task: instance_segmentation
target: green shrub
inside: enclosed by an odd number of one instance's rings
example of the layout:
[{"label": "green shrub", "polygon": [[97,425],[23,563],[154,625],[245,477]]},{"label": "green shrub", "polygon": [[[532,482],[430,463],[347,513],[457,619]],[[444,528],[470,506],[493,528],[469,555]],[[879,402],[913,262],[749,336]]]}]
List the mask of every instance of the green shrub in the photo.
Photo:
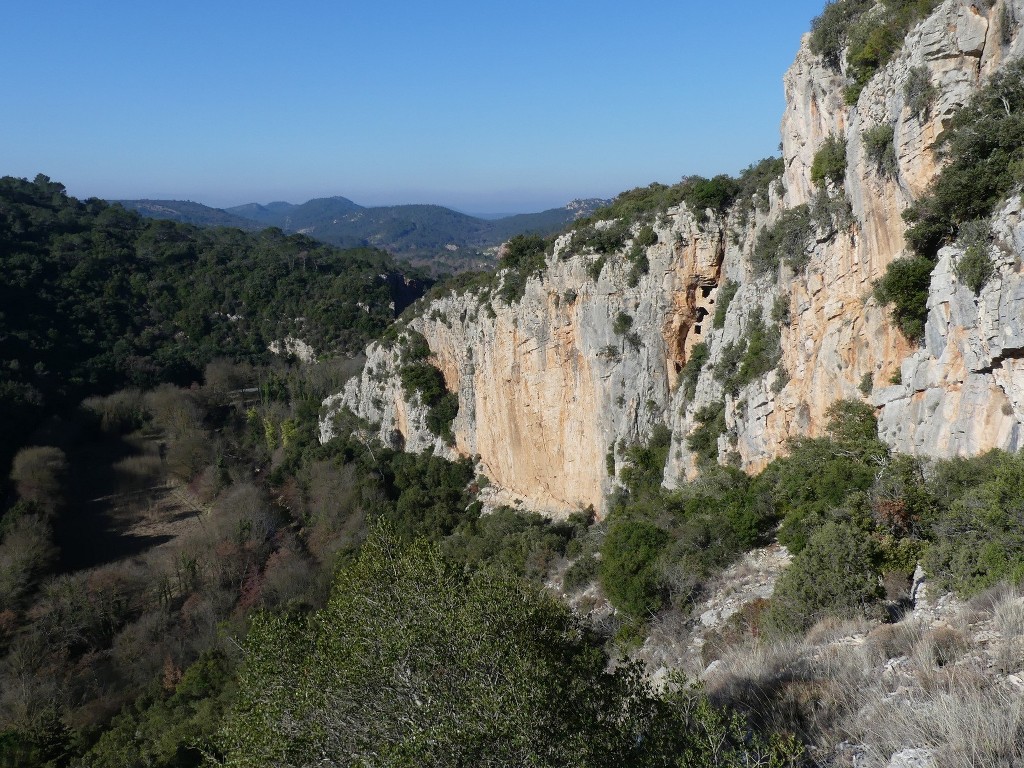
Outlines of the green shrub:
[{"label": "green shrub", "polygon": [[780,339],[779,329],[775,326],[769,326],[765,324],[762,316],[759,312],[751,318],[745,334],[747,345],[739,367],[738,389],[764,375],[774,368],[781,356]]},{"label": "green shrub", "polygon": [[717,292],[715,313],[713,319],[713,328],[718,329],[724,328],[727,310],[732,300],[735,296],[739,289],[739,283],[731,280],[727,280],[721,284]]},{"label": "green shrub", "polygon": [[499,269],[507,270],[503,277],[501,288],[498,295],[506,304],[514,304],[523,298],[527,278],[545,268],[546,264],[546,251],[548,243],[540,236],[528,234],[520,234],[511,238],[502,248],[503,255],[499,261]]},{"label": "green shrub", "polygon": [[790,304],[791,306],[791,298],[787,293],[776,297],[773,303],[771,314],[771,321],[777,324],[788,325],[791,321]]},{"label": "green shrub", "polygon": [[648,521],[627,516],[612,517],[602,548],[599,575],[602,588],[615,607],[636,618],[643,619],[654,613],[662,607],[665,597],[657,562],[670,538],[665,531]]},{"label": "green shrub", "polygon": [[927,304],[929,285],[934,264],[931,260],[918,256],[897,259],[890,263],[885,274],[874,284],[874,294],[879,303],[893,306],[893,318],[897,326],[908,340],[919,341],[923,338],[928,311]]},{"label": "green shrub", "polygon": [[759,274],[766,274],[777,269],[783,259],[795,265],[805,264],[808,257],[808,241],[813,233],[813,223],[810,208],[806,203],[783,212],[778,220],[773,226],[762,229],[758,235],[753,254],[752,260],[755,271]]},{"label": "green shrub", "polygon": [[719,359],[712,370],[715,380],[719,382],[727,393],[736,396],[740,388],[737,383],[739,378],[739,368],[746,352],[747,344],[747,337],[741,337],[738,341],[725,344],[720,350]]},{"label": "green shrub", "polygon": [[613,322],[612,329],[616,335],[624,335],[632,328],[634,320],[631,316],[623,312],[618,313],[618,314]]},{"label": "green shrub", "polygon": [[630,287],[636,287],[639,283],[641,277],[649,273],[649,261],[645,252],[641,251],[635,259],[631,259],[632,263],[627,278],[627,285]]},{"label": "green shrub", "polygon": [[448,392],[442,372],[434,366],[425,362],[417,362],[404,364],[399,372],[400,379],[403,389],[407,394],[418,393],[421,403],[429,408],[425,424],[431,432],[450,443],[454,440],[451,431],[451,424],[458,412],[459,406],[458,395]]},{"label": "green shrub", "polygon": [[753,496],[769,506],[783,520],[777,538],[795,554],[805,546],[810,536],[832,512],[858,493],[862,495],[871,489],[879,463],[887,456],[887,449],[876,437],[877,427],[873,409],[866,404],[855,401],[839,401],[828,410],[828,438],[793,440],[788,456],[773,461],[752,483]]},{"label": "green shrub", "polygon": [[988,240],[991,226],[987,220],[975,220],[964,224],[960,228],[959,242],[965,251],[955,266],[955,274],[962,283],[977,295],[995,272],[995,268],[988,251]]},{"label": "green shrub", "polygon": [[642,229],[633,245],[625,255],[631,266],[627,278],[627,284],[631,287],[636,287],[641,277],[649,272],[649,260],[646,251],[646,247],[657,242],[657,236],[652,227],[647,226]]},{"label": "green shrub", "polygon": [[718,456],[718,437],[726,432],[726,426],[724,412],[725,404],[720,402],[711,404],[700,409],[694,414],[694,419],[699,425],[688,435],[686,440],[688,449],[705,461],[715,461]]},{"label": "green shrub", "polygon": [[700,372],[709,358],[709,349],[706,343],[700,342],[691,348],[690,355],[680,373],[680,382],[687,400],[692,400],[695,395]]},{"label": "green shrub", "polygon": [[[484,570],[470,573],[445,561],[436,549],[420,542],[404,548],[392,537],[375,533],[367,541],[357,559],[339,571],[327,606],[307,616],[257,615],[251,625],[238,678],[238,695],[220,732],[217,747],[226,765],[524,765],[539,766],[633,764],[637,746],[654,726],[654,714],[662,711],[630,664],[608,671],[608,657],[568,608],[534,586]],[[689,742],[680,725],[655,727],[655,732],[674,739],[671,755]]]},{"label": "green shrub", "polygon": [[958,111],[937,141],[937,148],[947,161],[926,195],[904,210],[903,218],[909,225],[906,234],[907,243],[921,256],[934,260],[940,247],[957,235],[960,226],[969,221],[988,218],[994,209],[1024,178],[1024,61],[1018,60],[1008,65],[974,96],[969,103]]},{"label": "green shrub", "polygon": [[812,20],[811,31],[810,48],[812,52],[822,57],[829,66],[838,71],[842,63],[842,58],[850,28],[857,19],[874,5],[874,0],[834,0],[826,4],[821,14]]},{"label": "green shrub", "polygon": [[571,592],[584,588],[590,584],[597,578],[599,569],[599,561],[589,553],[578,558],[566,571],[563,578],[563,585],[566,590]]},{"label": "green shrub", "polygon": [[746,227],[749,221],[750,214],[755,210],[767,213],[769,209],[771,185],[783,175],[785,168],[785,161],[780,157],[769,157],[749,166],[741,172],[739,179],[739,190],[733,207],[738,213],[738,220],[741,227]]},{"label": "green shrub", "polygon": [[663,423],[655,426],[647,443],[630,446],[625,453],[625,464],[620,473],[621,482],[632,495],[645,493],[654,494],[660,489],[671,440],[671,432]]},{"label": "green shrub", "polygon": [[740,190],[740,185],[736,180],[724,174],[708,179],[698,176],[689,177],[683,180],[681,192],[683,200],[700,223],[707,221],[707,210],[710,209],[720,214],[726,210],[736,197]]},{"label": "green shrub", "polygon": [[929,527],[930,544],[924,564],[939,589],[950,588],[965,597],[978,593],[1004,580],[1019,584],[1024,578],[1024,456],[991,451],[984,456],[938,463],[932,484],[935,498],[950,500],[940,505]]},{"label": "green shrub", "polygon": [[969,250],[958,261],[955,267],[955,272],[958,279],[973,292],[977,295],[988,281],[994,272],[994,267],[991,259],[985,251],[979,250]]},{"label": "green shrub", "polygon": [[545,257],[546,241],[541,236],[530,234],[519,234],[509,239],[502,248],[502,256],[499,262],[499,267],[517,270],[523,272],[530,272],[545,268]]},{"label": "green shrub", "polygon": [[446,393],[431,405],[426,418],[426,425],[432,433],[443,438],[449,444],[454,444],[454,436],[451,430],[451,425],[459,410],[459,399],[456,393]]},{"label": "green shrub", "polygon": [[877,172],[884,177],[891,177],[896,174],[898,167],[894,142],[894,130],[892,126],[887,124],[882,124],[865,130],[861,135],[867,158],[874,165]]},{"label": "green shrub", "polygon": [[858,386],[859,391],[865,396],[869,396],[873,388],[873,377],[871,373],[867,372],[862,377]]},{"label": "green shrub", "polygon": [[416,330],[410,328],[406,330],[401,352],[402,360],[406,363],[413,363],[427,360],[431,353],[429,346],[424,336]]},{"label": "green shrub", "polygon": [[866,607],[880,598],[879,573],[876,563],[878,553],[873,541],[852,525],[839,522],[828,522],[811,536],[806,547],[796,554],[791,564],[784,570],[777,583],[765,621],[768,626],[785,633],[804,631],[826,615],[848,618],[863,614]]},{"label": "green shrub", "polygon": [[596,259],[587,265],[587,272],[589,277],[596,282],[598,280],[606,262],[606,256],[601,256]]},{"label": "green shrub", "polygon": [[750,318],[745,334],[738,342],[725,345],[715,369],[715,378],[720,382],[727,393],[736,396],[743,387],[764,375],[774,368],[781,356],[780,333],[777,326],[766,326],[761,314],[757,314]]},{"label": "green shrub", "polygon": [[635,244],[643,248],[650,247],[658,242],[658,235],[650,225],[644,225],[639,231],[634,239]]},{"label": "green shrub", "polygon": [[[813,228],[817,230],[818,240],[830,238],[840,231],[848,229],[855,221],[851,204],[843,189],[839,188],[831,195],[827,189],[823,188],[817,192],[812,200],[810,208],[811,219]],[[792,255],[788,262],[794,271],[801,271],[809,261],[810,251],[806,250],[802,254]]]},{"label": "green shrub", "polygon": [[821,56],[830,67],[839,72],[845,50],[848,73],[854,81],[846,88],[845,99],[847,104],[855,104],[861,91],[875,73],[887,63],[900,49],[908,31],[919,21],[932,12],[941,0],[887,0],[879,5],[873,0],[835,0],[827,4],[821,15],[813,20],[810,47],[813,52]]},{"label": "green shrub", "polygon": [[908,74],[903,93],[906,106],[912,114],[916,115],[919,120],[926,119],[937,94],[937,89],[932,83],[928,69],[922,65],[911,69]]},{"label": "green shrub", "polygon": [[496,568],[506,573],[524,577],[535,583],[540,583],[547,577],[553,563],[566,554],[568,545],[576,531],[569,523],[553,521],[538,514],[500,506],[491,513],[473,517],[463,523],[442,542],[442,552],[449,558],[474,570],[486,567]]},{"label": "green shrub", "polygon": [[847,165],[845,137],[833,134],[826,139],[816,153],[813,160],[811,170],[811,179],[814,184],[821,186],[826,180],[838,185],[843,182]]}]

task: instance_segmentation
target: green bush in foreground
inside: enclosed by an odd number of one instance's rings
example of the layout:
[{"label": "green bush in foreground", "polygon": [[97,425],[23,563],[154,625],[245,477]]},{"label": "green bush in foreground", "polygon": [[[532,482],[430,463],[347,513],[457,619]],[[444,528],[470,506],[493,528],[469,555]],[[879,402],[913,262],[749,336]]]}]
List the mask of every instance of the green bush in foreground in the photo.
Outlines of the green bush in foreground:
[{"label": "green bush in foreground", "polygon": [[562,602],[536,588],[486,570],[468,573],[445,562],[434,548],[420,541],[404,549],[385,530],[372,533],[358,558],[338,574],[329,606],[303,619],[258,614],[250,632],[236,700],[218,737],[225,766],[379,765],[590,767],[630,765],[668,768],[684,755],[688,765],[746,766],[753,763],[784,766],[798,759],[803,749],[790,737],[761,738],[744,720],[711,707],[703,696],[678,692],[661,697],[651,692],[636,666],[625,662],[609,672],[608,658],[596,640]]},{"label": "green bush in foreground", "polygon": [[766,620],[769,626],[785,632],[804,631],[826,615],[852,617],[863,613],[866,607],[882,596],[878,580],[877,551],[873,541],[857,528],[843,522],[828,522],[811,536],[806,547],[801,550],[782,574],[776,586]]}]

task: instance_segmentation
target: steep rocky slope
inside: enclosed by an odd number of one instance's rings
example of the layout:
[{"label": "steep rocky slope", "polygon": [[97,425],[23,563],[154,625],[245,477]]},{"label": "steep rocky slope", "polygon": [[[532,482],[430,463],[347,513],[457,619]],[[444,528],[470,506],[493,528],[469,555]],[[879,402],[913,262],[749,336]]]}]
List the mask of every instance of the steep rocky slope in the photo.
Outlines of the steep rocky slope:
[{"label": "steep rocky slope", "polygon": [[[963,252],[952,246],[943,249],[932,279],[925,342],[920,349],[907,341],[872,295],[872,283],[905,251],[903,210],[927,189],[942,166],[931,146],[958,108],[999,69],[1024,51],[1016,20],[1024,18],[1024,0],[989,3],[947,0],[910,32],[901,51],[868,82],[854,105],[844,103],[844,77],[811,52],[807,37],[784,79],[787,104],[781,127],[785,171],[762,208],[738,205],[722,213],[672,207],[651,221],[654,239],[636,221],[623,248],[606,256],[574,245],[571,234],[559,237],[543,269],[528,277],[521,299],[508,303],[490,288],[450,294],[424,307],[408,328],[422,334],[450,392],[459,395],[450,444],[427,428],[428,409],[401,385],[403,343],[373,344],[363,374],[326,402],[320,437],[331,438],[335,414],[342,405],[367,421],[382,440],[410,449],[479,457],[480,470],[490,478],[494,503],[516,502],[559,516],[590,504],[601,513],[626,445],[647,440],[660,423],[672,432],[665,482],[670,487],[696,470],[693,432],[702,428],[717,440],[717,457],[754,472],[785,450],[787,437],[820,434],[828,407],[839,398],[868,398],[878,409],[881,435],[899,451],[944,456],[975,453],[993,447],[1016,449],[1024,413],[1024,327],[1019,307],[1024,295],[1019,266],[1024,240],[1020,200],[1007,201],[995,218],[994,275],[977,297],[956,280],[952,266]],[[755,257],[759,232],[786,222],[808,202],[813,210],[806,250],[764,270]],[[813,159],[831,136],[843,137],[847,162],[842,183],[813,184]],[[896,162],[892,173],[882,173],[865,148],[864,130],[891,125]],[[936,93],[928,111],[914,111],[907,103],[907,79],[924,74]],[[698,372],[687,364],[699,342],[706,357]],[[644,248],[649,269],[638,275],[636,256]]]}]

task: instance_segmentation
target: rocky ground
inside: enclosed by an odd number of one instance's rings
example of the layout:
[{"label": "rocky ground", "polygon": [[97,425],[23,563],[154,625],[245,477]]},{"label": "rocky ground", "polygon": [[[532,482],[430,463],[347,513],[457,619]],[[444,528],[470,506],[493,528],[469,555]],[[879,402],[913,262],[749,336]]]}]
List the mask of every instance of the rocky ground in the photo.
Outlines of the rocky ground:
[{"label": "rocky ground", "polygon": [[681,670],[688,679],[700,679],[713,698],[739,706],[767,725],[787,729],[798,727],[814,747],[813,756],[818,765],[863,768],[936,768],[948,766],[1015,766],[1024,762],[1024,593],[1006,586],[996,587],[966,602],[950,594],[934,594],[919,568],[906,612],[896,622],[823,620],[802,637],[771,640],[750,635],[759,603],[772,595],[776,578],[791,558],[785,548],[777,544],[750,552],[723,573],[710,596],[685,617],[671,614],[659,620],[637,655],[653,670],[654,680],[665,681],[671,670]]}]

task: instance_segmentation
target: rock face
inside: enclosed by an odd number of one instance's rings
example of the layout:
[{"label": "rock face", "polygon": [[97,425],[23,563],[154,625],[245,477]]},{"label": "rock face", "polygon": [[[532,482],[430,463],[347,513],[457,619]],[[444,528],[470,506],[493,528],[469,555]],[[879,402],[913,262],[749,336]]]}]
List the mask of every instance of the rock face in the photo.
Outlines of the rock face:
[{"label": "rock face", "polygon": [[[1024,52],[1016,20],[1024,19],[1024,0],[1000,0],[993,5],[947,0],[909,34],[901,52],[866,85],[854,106],[843,103],[844,74],[834,72],[804,44],[784,79],[787,107],[781,124],[784,176],[772,188],[766,212],[691,213],[684,205],[670,209],[653,224],[658,241],[645,249],[650,270],[638,278],[624,249],[606,257],[570,251],[568,235],[558,240],[544,270],[528,279],[522,299],[508,304],[488,289],[444,296],[427,305],[408,325],[424,337],[450,391],[459,394],[459,412],[453,424],[454,445],[447,445],[425,427],[426,409],[400,386],[400,346],[371,345],[363,375],[327,401],[320,437],[330,439],[333,413],[342,405],[373,424],[378,438],[409,449],[479,457],[480,470],[494,483],[494,503],[524,502],[528,507],[559,516],[591,504],[600,514],[629,444],[646,441],[659,423],[672,431],[664,482],[670,487],[694,473],[696,463],[686,441],[710,406],[724,404],[725,431],[718,437],[719,458],[755,472],[783,451],[788,437],[821,434],[829,405],[841,398],[868,398],[878,409],[881,435],[898,451],[941,456],[972,454],[994,447],[1018,448],[1024,408],[1024,285],[1019,272],[1024,240],[1020,201],[1009,201],[995,218],[997,274],[976,297],[955,279],[956,248],[945,248],[932,279],[925,346],[909,345],[871,296],[872,284],[905,249],[901,211],[926,190],[941,166],[930,147],[958,108],[999,68]],[[845,136],[847,165],[844,181],[828,189],[834,203],[849,200],[853,223],[818,228],[808,260],[795,275],[787,266],[758,277],[751,259],[759,232],[790,209],[820,197],[809,172],[816,152],[831,135]],[[778,365],[735,388],[722,385],[731,357],[759,320],[780,328]],[[879,125],[893,126],[896,172],[884,175],[866,155],[861,132]],[[904,94],[908,78],[925,74],[937,93],[927,114],[912,113]],[[708,360],[690,391],[679,380],[694,345],[707,344]],[[726,280],[739,285],[716,329],[712,321]]]}]

